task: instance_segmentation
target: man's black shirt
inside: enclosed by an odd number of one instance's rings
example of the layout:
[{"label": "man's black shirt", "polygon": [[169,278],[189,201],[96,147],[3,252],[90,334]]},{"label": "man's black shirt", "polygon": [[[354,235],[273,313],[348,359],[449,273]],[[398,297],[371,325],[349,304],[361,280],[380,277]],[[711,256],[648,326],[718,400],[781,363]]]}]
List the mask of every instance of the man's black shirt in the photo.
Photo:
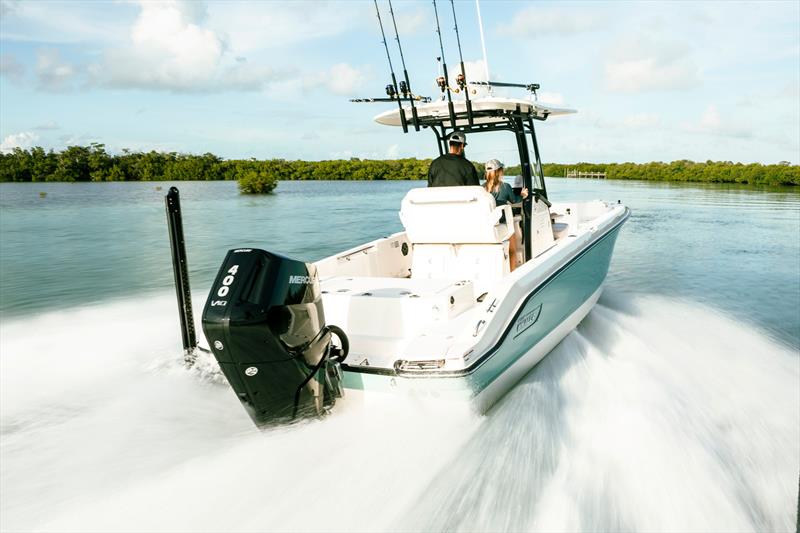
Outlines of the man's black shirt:
[{"label": "man's black shirt", "polygon": [[448,153],[440,156],[431,162],[428,174],[428,187],[451,186],[480,186],[478,175],[474,166],[463,156]]}]

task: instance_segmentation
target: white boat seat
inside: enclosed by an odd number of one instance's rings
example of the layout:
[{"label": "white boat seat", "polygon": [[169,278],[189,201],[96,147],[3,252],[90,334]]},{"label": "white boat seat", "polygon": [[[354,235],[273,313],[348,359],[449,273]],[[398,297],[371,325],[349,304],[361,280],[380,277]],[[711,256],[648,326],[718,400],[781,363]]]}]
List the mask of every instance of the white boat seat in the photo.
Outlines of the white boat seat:
[{"label": "white boat seat", "polygon": [[[513,233],[513,215],[510,205],[496,206],[494,197],[480,186],[417,188],[408,192],[403,200],[399,217],[405,228],[408,239],[413,244],[500,244],[508,240]],[[505,223],[498,223],[505,212]]]},{"label": "white boat seat", "polygon": [[555,240],[559,239],[563,237],[567,236],[569,228],[569,224],[560,222],[552,222],[553,234]]},{"label": "white boat seat", "polygon": [[[403,200],[400,217],[405,227],[407,237],[413,248],[411,270],[411,279],[431,279],[470,280],[474,284],[476,296],[485,292],[510,271],[508,254],[509,240],[514,232],[514,217],[510,205],[496,206],[494,197],[481,187],[467,186],[412,189]],[[506,222],[499,223],[504,213]]]}]

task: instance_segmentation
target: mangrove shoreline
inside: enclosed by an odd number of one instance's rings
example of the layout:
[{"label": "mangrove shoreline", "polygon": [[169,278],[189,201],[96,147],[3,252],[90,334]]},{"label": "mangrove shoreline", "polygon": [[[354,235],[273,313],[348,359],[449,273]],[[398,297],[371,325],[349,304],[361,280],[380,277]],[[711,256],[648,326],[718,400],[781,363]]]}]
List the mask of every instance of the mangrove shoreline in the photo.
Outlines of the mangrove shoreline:
[{"label": "mangrove shoreline", "polygon": [[[360,159],[313,161],[275,159],[265,160],[225,160],[213,154],[194,155],[177,153],[124,151],[120,154],[109,154],[101,143],[87,146],[71,146],[59,152],[38,147],[27,149],[16,148],[10,153],[0,154],[0,182],[175,181],[238,180],[242,193],[270,193],[280,180],[425,180],[431,159],[364,160]],[[546,176],[564,176],[567,170],[582,172],[605,172],[606,179],[708,183],[727,183],[775,186],[800,186],[800,166],[786,163],[766,165],[708,161],[696,162],[682,160],[673,162],[629,163],[584,163],[568,164],[546,163],[542,167]],[[519,174],[519,166],[507,168],[507,175]],[[474,163],[479,172],[483,174],[483,164]]]}]

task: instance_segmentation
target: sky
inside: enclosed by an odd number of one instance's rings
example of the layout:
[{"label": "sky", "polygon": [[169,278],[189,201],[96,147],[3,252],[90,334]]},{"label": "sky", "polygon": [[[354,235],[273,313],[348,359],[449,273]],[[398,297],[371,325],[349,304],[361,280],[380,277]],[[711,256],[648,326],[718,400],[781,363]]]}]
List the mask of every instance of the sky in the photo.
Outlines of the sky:
[{"label": "sky", "polygon": [[[271,158],[304,159],[427,157],[438,155],[433,134],[427,131],[405,134],[398,128],[377,125],[372,118],[392,104],[350,104],[348,98],[382,96],[390,75],[372,1],[313,2],[164,0],[158,1],[0,0],[0,151],[36,146],[57,149],[76,144],[104,143],[109,151],[144,150],[214,153],[226,158]],[[800,1],[769,2],[681,1],[504,2],[484,0],[480,5],[485,33],[489,77],[494,81],[541,84],[539,100],[575,109],[579,112],[536,124],[543,162],[634,162],[686,160],[776,163],[780,161],[800,162]],[[436,97],[439,48],[432,2],[394,0],[393,5],[406,63],[415,93]],[[469,79],[486,78],[475,1],[456,1],[455,7]],[[475,161],[499,157],[509,164],[517,163],[513,138],[505,132],[470,137],[466,155]],[[458,61],[451,3],[438,0],[446,60],[451,71]],[[402,71],[386,0],[379,1],[395,71]],[[497,94],[523,97],[525,92],[509,90]]]}]

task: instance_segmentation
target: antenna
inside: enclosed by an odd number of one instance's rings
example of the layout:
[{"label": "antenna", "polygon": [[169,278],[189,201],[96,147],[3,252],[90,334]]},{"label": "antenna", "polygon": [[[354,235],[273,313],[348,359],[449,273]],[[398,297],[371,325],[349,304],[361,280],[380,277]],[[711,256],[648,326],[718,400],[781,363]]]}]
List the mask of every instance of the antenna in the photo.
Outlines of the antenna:
[{"label": "antenna", "polygon": [[397,99],[402,127],[404,133],[408,133],[407,121],[405,117],[405,113],[399,93],[395,74],[393,68],[389,50],[386,40],[381,17],[378,5],[377,0],[374,0],[378,22],[381,31],[382,41],[384,45],[390,69],[392,84],[387,86],[386,89],[387,95],[392,99]]},{"label": "antenna", "polygon": [[[489,81],[489,73],[488,60],[486,50],[484,34],[481,14],[479,0],[476,0],[476,7],[480,33],[481,43],[483,55],[485,71],[486,80]],[[489,89],[489,93],[492,94],[492,88],[490,84]]]},{"label": "antenna", "polygon": [[402,49],[391,0],[388,0],[390,13],[395,33],[395,39],[397,43],[400,55],[405,81],[405,87],[402,80],[400,84],[400,91],[404,96],[408,96],[411,105],[412,117],[412,121],[416,131],[420,130],[417,111],[414,102],[413,95],[409,78],[405,63]]},{"label": "antenna", "polygon": [[468,121],[469,125],[473,126],[472,108],[466,76],[461,46],[456,14],[454,4],[454,0],[450,0],[453,16],[454,26],[459,54],[461,71],[461,75],[457,79],[457,84],[461,90],[463,90],[465,95]]},{"label": "antenna", "polygon": [[448,75],[440,27],[438,13],[438,9],[436,4],[436,0],[433,0],[433,4],[436,22],[436,32],[437,32],[440,45],[441,54],[443,69],[443,84],[440,83],[441,90],[446,93],[448,105],[449,114],[453,130],[455,130],[456,124],[454,109],[449,84]]}]

